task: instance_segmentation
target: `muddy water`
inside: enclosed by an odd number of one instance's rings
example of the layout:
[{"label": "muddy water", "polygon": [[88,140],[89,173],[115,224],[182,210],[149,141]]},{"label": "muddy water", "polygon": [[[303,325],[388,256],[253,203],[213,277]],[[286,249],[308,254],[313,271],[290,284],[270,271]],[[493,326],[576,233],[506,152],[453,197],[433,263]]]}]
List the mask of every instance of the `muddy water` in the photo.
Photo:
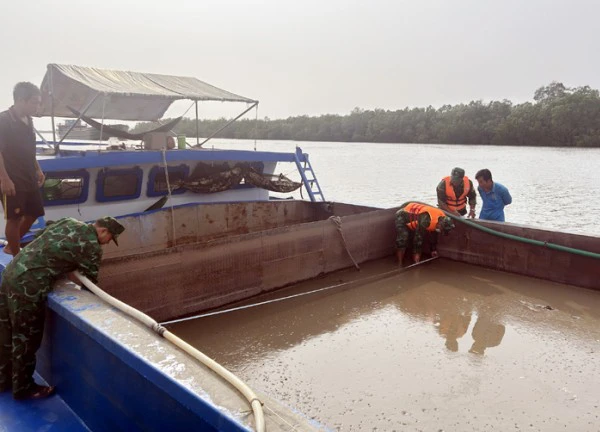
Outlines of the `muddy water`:
[{"label": "muddy water", "polygon": [[[542,430],[597,431],[600,427],[600,293],[442,260],[437,260],[396,276],[346,289],[338,289],[269,305],[173,325],[170,329],[245,379],[248,383],[334,429],[348,431],[371,430],[434,431]],[[381,261],[365,265],[360,273],[349,271],[330,275],[316,282],[320,287],[389,270],[391,261]],[[315,281],[280,291],[277,296],[315,288]]]}]

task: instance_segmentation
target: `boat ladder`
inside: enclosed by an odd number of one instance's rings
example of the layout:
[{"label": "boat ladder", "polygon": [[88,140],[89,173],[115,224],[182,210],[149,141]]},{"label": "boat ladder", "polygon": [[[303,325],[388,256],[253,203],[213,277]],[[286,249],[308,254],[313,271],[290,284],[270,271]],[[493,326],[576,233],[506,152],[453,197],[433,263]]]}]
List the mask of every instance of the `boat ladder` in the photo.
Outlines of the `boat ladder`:
[{"label": "boat ladder", "polygon": [[312,202],[319,201],[325,201],[323,193],[309,160],[308,154],[303,154],[301,148],[296,146],[295,158],[295,162],[303,182],[305,188]]}]

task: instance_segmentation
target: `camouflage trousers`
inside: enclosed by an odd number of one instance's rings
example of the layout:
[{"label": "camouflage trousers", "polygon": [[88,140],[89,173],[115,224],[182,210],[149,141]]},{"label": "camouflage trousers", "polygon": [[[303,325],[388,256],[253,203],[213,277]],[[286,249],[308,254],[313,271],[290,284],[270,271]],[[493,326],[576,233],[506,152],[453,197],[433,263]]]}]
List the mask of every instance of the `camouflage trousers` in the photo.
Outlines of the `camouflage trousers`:
[{"label": "camouflage trousers", "polygon": [[0,391],[9,389],[12,385],[12,390],[14,397],[25,394],[34,387],[33,375],[36,363],[36,353],[41,344],[44,326],[46,305],[46,301],[32,302],[17,294],[12,293],[9,285],[3,280],[0,289]]},{"label": "camouflage trousers", "polygon": [[411,244],[420,251],[423,243],[423,235],[419,231],[419,235],[415,235],[416,231],[408,228],[408,224],[410,221],[410,215],[406,212],[401,210],[396,213],[395,219],[396,233],[396,249],[406,249]]}]

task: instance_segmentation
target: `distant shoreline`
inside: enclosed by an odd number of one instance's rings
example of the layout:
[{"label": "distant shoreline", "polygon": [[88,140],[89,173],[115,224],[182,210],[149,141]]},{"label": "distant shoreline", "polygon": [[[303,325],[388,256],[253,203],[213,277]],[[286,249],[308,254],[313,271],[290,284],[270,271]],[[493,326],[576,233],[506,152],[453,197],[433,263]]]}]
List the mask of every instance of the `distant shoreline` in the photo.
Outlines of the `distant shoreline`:
[{"label": "distant shoreline", "polygon": [[[433,142],[429,143],[407,142],[386,142],[354,141],[312,140],[280,139],[275,139],[257,138],[258,141],[285,142],[325,143],[340,144],[372,144],[395,145],[406,145],[447,146],[471,146],[494,147],[507,147],[512,148],[517,147],[540,148],[551,148],[558,149],[562,148],[567,149],[595,149],[600,148],[600,145],[584,147],[563,146],[551,145],[529,145],[525,144],[521,145],[511,144],[493,144],[471,143],[467,144],[463,143],[451,143]],[[241,141],[254,141],[255,138],[237,138],[215,137],[211,139],[214,140],[223,139]],[[196,139],[196,137],[185,135],[188,140]],[[208,137],[200,137],[200,140],[206,139]]]},{"label": "distant shoreline", "polygon": [[[600,95],[598,91],[587,86],[568,89],[560,83],[554,82],[535,91],[534,101],[516,105],[507,100],[486,103],[479,101],[451,106],[447,105],[437,108],[408,108],[394,111],[377,109],[373,110],[364,110],[357,108],[347,115],[296,116],[285,119],[240,120],[232,124],[217,135],[217,138],[335,142],[404,143],[429,144],[489,145],[512,146],[595,148],[600,147]],[[227,124],[228,119],[200,120],[197,125],[195,119],[183,118],[174,129],[176,133],[195,138],[197,130],[200,136],[209,136]],[[134,127],[133,133],[142,132],[152,127],[151,123],[140,123]]]}]

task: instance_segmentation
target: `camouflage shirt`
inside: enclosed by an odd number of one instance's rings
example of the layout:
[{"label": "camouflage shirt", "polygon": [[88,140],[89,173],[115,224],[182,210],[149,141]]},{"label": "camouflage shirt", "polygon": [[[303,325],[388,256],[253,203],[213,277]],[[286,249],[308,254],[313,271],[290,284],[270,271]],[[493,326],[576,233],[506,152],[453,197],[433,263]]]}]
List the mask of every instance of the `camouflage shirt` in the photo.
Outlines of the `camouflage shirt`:
[{"label": "camouflage shirt", "polygon": [[[438,184],[436,190],[437,194],[438,202],[447,203],[446,188],[444,179]],[[470,207],[476,207],[476,202],[477,192],[473,185],[472,181],[469,178],[470,190],[467,195],[468,201]],[[462,180],[458,186],[452,184],[456,197],[458,197],[463,194],[464,188]],[[459,215],[460,214],[464,216],[467,212],[466,205],[465,208],[459,211]]]},{"label": "camouflage shirt", "polygon": [[32,242],[24,248],[20,252],[8,265],[2,274],[3,286],[9,285],[13,293],[25,296],[30,301],[44,301],[54,281],[67,273],[78,270],[93,282],[97,282],[99,267],[102,256],[102,251],[94,226],[71,218],[63,218],[50,225]]},{"label": "camouflage shirt", "polygon": [[[396,245],[398,249],[405,249],[408,245],[410,238],[410,230],[407,225],[410,221],[410,214],[402,209],[401,209],[396,213],[396,217],[395,221],[397,234]],[[426,230],[429,226],[431,222],[430,214],[426,213],[418,214],[417,221],[417,226],[414,232],[412,252],[414,254],[421,253],[425,237]],[[437,240],[437,233],[433,231],[430,235],[430,246],[432,250],[436,250]]]}]

